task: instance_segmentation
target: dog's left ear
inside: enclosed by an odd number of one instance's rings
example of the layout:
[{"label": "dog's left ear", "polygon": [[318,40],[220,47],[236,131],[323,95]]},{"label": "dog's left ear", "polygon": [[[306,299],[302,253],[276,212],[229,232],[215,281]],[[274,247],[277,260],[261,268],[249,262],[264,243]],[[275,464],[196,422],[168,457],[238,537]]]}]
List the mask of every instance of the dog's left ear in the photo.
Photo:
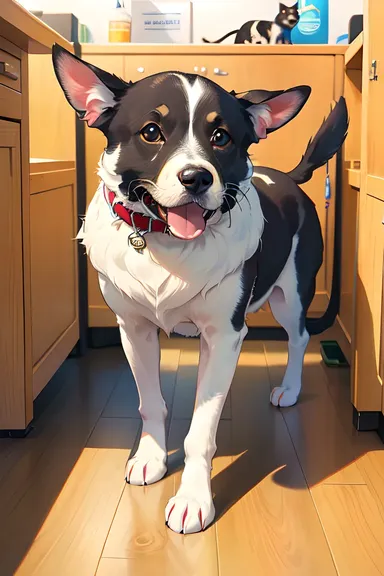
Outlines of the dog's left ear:
[{"label": "dog's left ear", "polygon": [[269,98],[266,94],[262,100],[259,94],[267,92],[258,90],[248,92],[238,97],[239,102],[246,108],[247,112],[251,118],[254,128],[256,137],[256,141],[266,138],[268,134],[282,127],[295,117],[300,111],[310,96],[311,90],[310,86],[300,86],[281,92],[271,92]]},{"label": "dog's left ear", "polygon": [[97,127],[103,131],[116,111],[116,106],[121,97],[125,94],[130,85],[119,78],[81,60],[55,43],[52,50],[53,66],[58,80],[68,101],[78,114],[81,119],[86,121],[90,127]]}]

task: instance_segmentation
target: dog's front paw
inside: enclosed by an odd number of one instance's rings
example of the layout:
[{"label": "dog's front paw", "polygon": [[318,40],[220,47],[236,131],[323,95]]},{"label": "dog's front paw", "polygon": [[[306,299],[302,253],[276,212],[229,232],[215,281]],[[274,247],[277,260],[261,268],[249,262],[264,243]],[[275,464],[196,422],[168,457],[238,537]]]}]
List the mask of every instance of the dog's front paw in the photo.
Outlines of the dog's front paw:
[{"label": "dog's front paw", "polygon": [[270,401],[274,406],[278,407],[286,407],[293,406],[297,402],[299,391],[292,388],[288,388],[281,386],[282,387],[277,387],[272,390],[270,397]]},{"label": "dog's front paw", "polygon": [[167,473],[166,461],[165,456],[163,459],[153,458],[148,459],[138,456],[136,456],[128,461],[126,471],[126,479],[127,483],[135,485],[147,485],[152,484],[160,480]]},{"label": "dog's front paw", "polygon": [[213,520],[215,516],[215,511],[211,495],[209,493],[204,497],[198,494],[188,495],[185,493],[176,496],[170,499],[165,511],[165,520],[168,527],[175,532],[179,533],[188,534],[199,532],[205,529]]}]

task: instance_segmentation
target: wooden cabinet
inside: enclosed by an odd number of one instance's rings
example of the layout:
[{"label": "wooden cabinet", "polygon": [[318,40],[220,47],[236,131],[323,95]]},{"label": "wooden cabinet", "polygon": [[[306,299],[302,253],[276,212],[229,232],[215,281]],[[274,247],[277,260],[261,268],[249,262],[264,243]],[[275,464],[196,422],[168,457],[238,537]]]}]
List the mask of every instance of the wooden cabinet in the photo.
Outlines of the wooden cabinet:
[{"label": "wooden cabinet", "polygon": [[[34,174],[34,181],[30,183],[30,141],[34,142],[34,153],[40,156],[54,153],[52,141],[58,150],[65,134],[66,150],[75,149],[74,131],[69,131],[70,119],[75,123],[75,114],[69,110],[65,101],[60,106],[54,108],[46,93],[48,87],[44,70],[40,67],[39,74],[30,75],[28,56],[32,53],[40,56],[44,52],[50,60],[52,45],[56,42],[73,52],[72,45],[13,0],[1,0],[0,19],[0,144],[0,385],[0,435],[23,436],[28,430],[33,417],[33,400],[75,346],[78,333],[76,251],[73,245],[76,205],[73,201],[75,174],[73,152],[70,181],[64,182],[59,178],[68,167],[61,166],[51,178],[47,196],[43,196],[44,174]],[[36,107],[31,106],[29,79],[39,95],[39,100],[48,107],[49,114],[40,107],[35,118]],[[66,123],[66,132],[52,131],[52,124],[60,125]],[[51,226],[52,211],[59,215],[56,227]],[[57,203],[52,202],[50,192],[58,188]],[[70,326],[70,338],[64,339]],[[56,133],[52,140],[44,137]],[[70,227],[68,221],[70,211],[72,220]],[[39,128],[39,135],[31,134]],[[59,260],[54,262],[54,251]],[[46,147],[39,149],[39,142]]]},{"label": "wooden cabinet", "polygon": [[31,163],[30,190],[31,194],[30,205],[31,292],[32,330],[33,398],[37,396],[76,344],[79,337],[77,244],[75,239],[77,232],[77,208],[75,178],[76,180],[75,162],[42,162],[36,161]]},{"label": "wooden cabinet", "polygon": [[367,194],[363,203],[360,207],[360,222],[359,227],[361,231],[358,251],[359,271],[356,289],[357,293],[356,350],[356,372],[355,376],[357,384],[353,400],[354,405],[359,407],[360,411],[368,411],[379,410],[384,402],[382,395],[383,371],[383,359],[382,355],[383,347],[383,297],[384,221],[384,202]]},{"label": "wooden cabinet", "polygon": [[0,172],[1,176],[0,197],[1,201],[0,220],[0,268],[1,274],[0,293],[0,422],[4,427],[13,428],[23,428],[25,419],[24,370],[24,324],[23,279],[22,233],[21,206],[21,167],[20,144],[20,126],[16,123],[0,120]]},{"label": "wooden cabinet", "polygon": [[383,5],[382,0],[370,0],[368,4],[368,41],[366,45],[367,49],[367,65],[364,71],[366,83],[366,94],[369,105],[367,109],[367,163],[366,167],[367,173],[366,192],[375,196],[380,197],[384,200],[384,164],[383,160],[384,150],[384,119],[382,111],[384,99],[384,46],[382,25]]},{"label": "wooden cabinet", "polygon": [[[366,0],[364,18],[364,47],[362,65],[362,112],[361,135],[361,185],[358,205],[357,264],[355,310],[354,356],[352,382],[352,401],[356,411],[364,416],[364,413],[384,414],[384,396],[383,392],[384,364],[384,265],[384,143],[382,105],[384,98],[384,41],[380,24],[382,16],[382,2],[378,0]],[[384,434],[384,416],[377,419],[379,428]]]},{"label": "wooden cabinet", "polygon": [[[177,70],[203,75],[221,85],[226,89],[240,92],[252,89],[286,89],[295,85],[308,84],[312,87],[311,97],[296,119],[250,150],[251,158],[255,165],[265,165],[285,171],[291,170],[300,160],[310,139],[319,128],[333,101],[339,98],[343,91],[344,59],[342,47],[254,46],[120,46],[105,46],[83,45],[82,56],[86,61],[133,82],[148,75],[167,70]],[[333,229],[334,223],[333,204],[327,214],[324,197],[325,168],[315,172],[312,180],[302,187],[316,204],[325,242],[325,260],[317,278],[317,292],[311,308],[311,315],[322,315],[328,304],[331,286],[333,259]],[[106,306],[99,289],[96,273],[89,264],[88,286],[89,322],[90,327],[116,326],[115,317]],[[92,199],[98,184],[96,167],[105,143],[104,135],[93,129],[86,129],[86,157],[87,203]],[[252,326],[272,326],[276,324],[269,309],[250,315],[247,323]],[[335,162],[331,161],[331,184],[335,186]]]}]

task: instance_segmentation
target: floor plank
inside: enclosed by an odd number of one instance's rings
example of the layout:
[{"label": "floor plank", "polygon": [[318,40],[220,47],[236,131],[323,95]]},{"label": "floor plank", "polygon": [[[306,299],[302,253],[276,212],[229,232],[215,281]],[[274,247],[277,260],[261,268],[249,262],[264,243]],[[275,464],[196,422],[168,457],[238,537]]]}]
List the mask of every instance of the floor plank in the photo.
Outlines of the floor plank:
[{"label": "floor plank", "polygon": [[[214,576],[218,573],[215,529],[212,527],[202,534],[183,536],[172,532],[165,525],[164,513],[167,502],[175,493],[175,484],[179,484],[179,471],[183,462],[183,441],[189,426],[188,420],[177,420],[172,422],[169,443],[170,450],[173,454],[170,458],[169,471],[167,476],[157,484],[145,487],[126,486],[107,539],[97,575],[116,569],[118,574],[123,570],[125,575],[152,574],[163,576],[193,576],[197,574],[204,576]],[[117,564],[114,559],[121,559]]]},{"label": "floor plank", "polygon": [[96,428],[57,499],[25,558],[16,572],[16,576],[51,576],[55,574],[62,576],[85,575],[93,575],[96,571],[100,556],[113,518],[124,488],[124,466],[137,433],[138,421],[131,419],[109,419],[101,418]]},{"label": "floor plank", "polygon": [[379,576],[384,574],[384,520],[368,487],[359,485],[320,485],[311,490],[322,521],[332,552],[337,568],[339,576],[359,576],[363,574],[367,576]]},{"label": "floor plank", "polygon": [[365,479],[376,502],[383,515],[384,515],[384,450],[376,450],[369,451],[358,460],[358,466]]},{"label": "floor plank", "polygon": [[297,406],[279,411],[269,404],[270,387],[281,383],[287,357],[285,342],[245,342],[230,394],[218,430],[217,453],[213,461],[212,488],[216,510],[216,522],[202,534],[184,536],[171,532],[164,525],[164,508],[179,486],[184,457],[183,442],[188,431],[195,397],[199,343],[196,339],[162,338],[162,384],[169,411],[169,472],[165,479],[150,487],[126,486],[123,473],[129,453],[136,448],[139,431],[138,397],[132,376],[120,348],[91,351],[85,358],[69,360],[55,377],[50,394],[42,396],[33,434],[23,440],[0,440],[0,516],[6,529],[0,532],[0,576],[53,576],[103,576],[190,575],[217,576],[266,574],[273,576],[348,576],[384,574],[384,449],[376,434],[358,434],[351,426],[347,371],[330,370],[322,364],[319,352],[319,337],[312,338],[305,361],[303,394]]},{"label": "floor plank", "polygon": [[336,574],[332,558],[319,519],[281,414],[269,405],[269,387],[268,374],[263,347],[257,343],[246,343],[235,376],[232,393],[232,428],[227,452],[238,455],[236,461],[213,480],[219,516],[217,523],[219,566],[221,576],[228,576],[237,573],[246,575],[261,574],[275,575],[330,576]]},{"label": "floor plank", "polygon": [[0,575],[9,576],[14,574],[20,562],[33,542],[62,489],[75,464],[83,450],[117,381],[123,365],[123,357],[120,350],[98,351],[92,351],[84,358],[67,360],[54,378],[60,380],[59,392],[52,401],[34,422],[34,429],[27,438],[11,440],[11,448],[7,462],[1,461],[0,466],[3,470],[3,475],[0,481],[0,517],[5,530],[0,530]]},{"label": "floor plank", "polygon": [[[281,409],[285,421],[292,439],[307,481],[311,487],[319,483],[340,484],[365,484],[365,481],[356,463],[356,452],[352,440],[345,432],[327,388],[327,383],[321,363],[321,358],[318,338],[314,338],[309,342],[303,373],[303,387],[299,402],[294,407]],[[287,361],[287,345],[280,342],[266,342],[265,347],[271,388],[281,385]]]}]

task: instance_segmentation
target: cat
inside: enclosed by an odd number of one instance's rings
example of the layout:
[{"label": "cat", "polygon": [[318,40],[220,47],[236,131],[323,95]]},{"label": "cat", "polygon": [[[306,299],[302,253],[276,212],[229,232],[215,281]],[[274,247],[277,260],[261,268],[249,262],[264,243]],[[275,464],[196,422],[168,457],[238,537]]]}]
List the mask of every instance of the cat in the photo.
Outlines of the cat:
[{"label": "cat", "polygon": [[208,43],[220,43],[230,36],[236,34],[235,44],[292,44],[291,37],[291,30],[298,24],[300,17],[298,9],[298,3],[290,7],[280,2],[279,7],[279,12],[274,21],[269,21],[259,20],[249,21],[242,25],[240,29],[234,30],[228,33],[219,39],[213,42],[203,38],[203,42]]}]

